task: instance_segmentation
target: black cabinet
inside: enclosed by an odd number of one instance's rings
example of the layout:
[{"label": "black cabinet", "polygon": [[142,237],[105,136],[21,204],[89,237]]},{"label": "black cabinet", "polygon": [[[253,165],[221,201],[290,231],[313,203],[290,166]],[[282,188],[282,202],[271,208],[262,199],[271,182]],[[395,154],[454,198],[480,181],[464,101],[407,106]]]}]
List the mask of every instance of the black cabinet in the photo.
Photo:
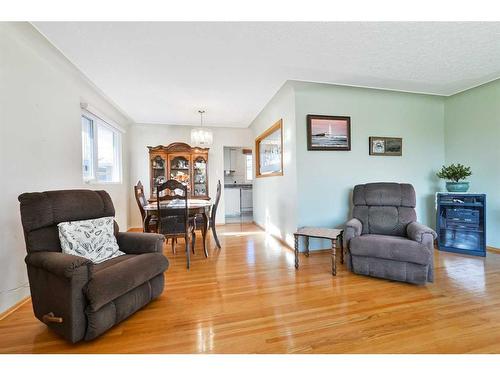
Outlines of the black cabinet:
[{"label": "black cabinet", "polygon": [[438,235],[438,246],[439,250],[479,256],[486,256],[486,194],[454,193],[437,193],[436,199],[437,209],[436,231]]}]

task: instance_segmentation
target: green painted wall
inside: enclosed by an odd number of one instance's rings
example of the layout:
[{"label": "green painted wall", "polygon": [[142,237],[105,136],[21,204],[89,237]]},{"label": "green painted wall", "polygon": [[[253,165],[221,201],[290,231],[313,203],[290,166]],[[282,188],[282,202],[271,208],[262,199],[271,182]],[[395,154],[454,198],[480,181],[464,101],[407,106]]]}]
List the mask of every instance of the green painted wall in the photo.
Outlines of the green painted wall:
[{"label": "green painted wall", "polygon": [[500,79],[490,83],[458,94],[445,99],[445,157],[446,163],[462,163],[471,167],[473,174],[469,179],[471,185],[470,192],[487,193],[487,245],[500,248],[500,233],[499,229],[500,223]]},{"label": "green painted wall", "polygon": [[[444,97],[390,91],[332,85],[298,82],[294,84],[295,92],[297,139],[296,145],[298,208],[298,226],[323,226],[334,227],[342,225],[351,214],[352,188],[357,184],[371,182],[400,182],[411,183],[415,188],[417,195],[417,215],[419,221],[434,228],[435,222],[435,192],[439,190],[440,180],[434,175],[444,162]],[[351,117],[351,152],[330,151],[307,151],[306,128],[306,114],[342,115]],[[403,155],[389,157],[369,156],[368,140],[369,136],[391,136],[403,138]],[[322,248],[325,244],[310,244],[315,248]]]}]

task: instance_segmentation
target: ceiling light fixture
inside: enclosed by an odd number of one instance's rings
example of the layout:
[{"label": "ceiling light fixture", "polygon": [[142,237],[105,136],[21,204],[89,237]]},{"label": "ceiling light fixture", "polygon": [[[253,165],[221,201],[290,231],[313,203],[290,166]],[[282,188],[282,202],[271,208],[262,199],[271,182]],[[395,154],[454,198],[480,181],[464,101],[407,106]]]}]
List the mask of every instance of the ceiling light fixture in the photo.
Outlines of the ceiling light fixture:
[{"label": "ceiling light fixture", "polygon": [[193,128],[191,131],[191,145],[198,147],[208,147],[212,145],[213,141],[213,134],[211,130],[207,128],[203,128],[203,116],[205,112],[204,110],[197,110],[200,115],[200,128]]}]

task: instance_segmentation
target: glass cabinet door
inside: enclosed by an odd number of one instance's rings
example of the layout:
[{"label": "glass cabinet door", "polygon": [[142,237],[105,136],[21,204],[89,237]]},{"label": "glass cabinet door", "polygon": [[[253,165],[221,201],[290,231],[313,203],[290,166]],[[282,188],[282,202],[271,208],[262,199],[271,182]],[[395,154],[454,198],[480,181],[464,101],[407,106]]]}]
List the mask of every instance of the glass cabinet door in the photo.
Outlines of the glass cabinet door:
[{"label": "glass cabinet door", "polygon": [[156,197],[156,188],[159,184],[163,183],[167,180],[165,176],[166,175],[165,166],[166,166],[165,159],[159,156],[155,156],[151,161],[152,176],[151,185],[151,195],[153,198]]},{"label": "glass cabinet door", "polygon": [[193,166],[193,189],[194,187],[193,195],[199,197],[204,197],[208,196],[208,189],[207,166],[207,161],[203,157],[199,156],[194,159]]},{"label": "glass cabinet door", "polygon": [[437,195],[437,220],[438,248],[442,250],[472,255],[486,256],[486,224],[485,195],[479,194],[467,194],[439,193]]},{"label": "glass cabinet door", "polygon": [[174,179],[186,185],[188,189],[189,194],[191,189],[190,186],[190,162],[188,157],[182,156],[172,156],[170,160],[170,174],[169,179]]}]

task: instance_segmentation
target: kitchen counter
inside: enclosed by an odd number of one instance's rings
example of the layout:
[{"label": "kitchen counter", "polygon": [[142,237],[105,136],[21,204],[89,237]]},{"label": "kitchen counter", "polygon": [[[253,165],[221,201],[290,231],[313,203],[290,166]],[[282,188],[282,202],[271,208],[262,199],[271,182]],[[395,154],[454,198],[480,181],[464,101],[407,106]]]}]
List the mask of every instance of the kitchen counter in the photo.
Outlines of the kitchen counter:
[{"label": "kitchen counter", "polygon": [[251,188],[254,186],[251,184],[242,184],[234,183],[232,184],[226,184],[225,183],[224,188],[239,188],[237,189],[244,188]]},{"label": "kitchen counter", "polygon": [[242,215],[244,213],[248,213],[253,211],[253,185],[246,183],[234,183],[230,184],[225,184],[224,196],[225,206],[225,217],[234,217]]}]

